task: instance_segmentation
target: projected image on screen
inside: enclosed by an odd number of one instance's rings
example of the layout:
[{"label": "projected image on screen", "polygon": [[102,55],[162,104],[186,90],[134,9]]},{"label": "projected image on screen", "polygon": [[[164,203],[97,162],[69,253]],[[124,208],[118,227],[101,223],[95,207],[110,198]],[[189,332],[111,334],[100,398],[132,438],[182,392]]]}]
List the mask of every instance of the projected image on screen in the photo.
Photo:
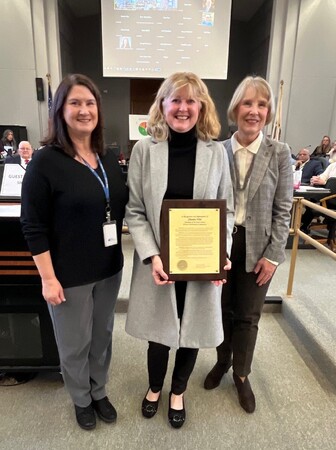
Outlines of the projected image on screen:
[{"label": "projected image on screen", "polygon": [[117,10],[158,10],[177,9],[178,0],[132,0],[114,0],[114,8]]},{"label": "projected image on screen", "polygon": [[227,79],[228,46],[231,10],[231,0],[101,0],[102,23],[103,61],[103,75],[113,77],[141,77],[164,78],[177,71],[191,71],[196,73],[203,79]]}]

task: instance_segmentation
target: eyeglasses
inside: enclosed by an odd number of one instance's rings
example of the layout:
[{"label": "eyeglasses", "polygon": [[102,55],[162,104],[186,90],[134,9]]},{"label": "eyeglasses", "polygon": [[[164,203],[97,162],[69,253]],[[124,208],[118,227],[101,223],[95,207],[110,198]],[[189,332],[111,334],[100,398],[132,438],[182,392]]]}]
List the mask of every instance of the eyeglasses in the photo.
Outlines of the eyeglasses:
[{"label": "eyeglasses", "polygon": [[31,150],[31,148],[29,147],[19,147],[19,150]]}]

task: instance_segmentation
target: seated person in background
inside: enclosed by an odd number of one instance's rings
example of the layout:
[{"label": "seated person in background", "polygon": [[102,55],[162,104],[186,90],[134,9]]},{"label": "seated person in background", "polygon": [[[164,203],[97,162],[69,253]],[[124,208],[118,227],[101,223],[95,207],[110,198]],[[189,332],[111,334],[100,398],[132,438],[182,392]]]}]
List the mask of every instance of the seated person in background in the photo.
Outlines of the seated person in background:
[{"label": "seated person in background", "polygon": [[[0,141],[0,153],[2,158],[4,158],[7,156],[15,153],[17,149],[17,145],[15,140],[13,131],[9,129],[8,129],[4,131],[2,139]],[[7,150],[6,147],[11,147]]]},{"label": "seated person in background", "polygon": [[5,159],[5,164],[19,164],[25,169],[31,160],[33,155],[33,150],[31,144],[27,141],[21,141],[19,144],[18,150],[18,154],[9,156]]},{"label": "seated person in background", "polygon": [[124,155],[121,151],[118,158],[119,164],[124,165],[126,164],[126,160]]},{"label": "seated person in background", "polygon": [[310,183],[312,185],[325,185],[329,178],[336,177],[336,162],[332,163],[327,167],[325,171],[318,176],[312,176]]},{"label": "seated person in background", "polygon": [[311,153],[311,157],[326,157],[328,152],[331,150],[331,142],[330,137],[325,135],[322,140],[320,145],[316,147],[312,154]]},{"label": "seated person in background", "polygon": [[[310,184],[314,186],[323,186],[328,182],[329,178],[336,177],[336,162],[331,164],[330,164],[324,172],[317,176],[312,176],[311,181],[310,179]],[[307,208],[302,216],[301,221],[302,223],[301,230],[307,234],[309,234],[308,228],[310,224],[314,217],[314,212],[311,208]],[[313,201],[312,199],[309,200]],[[328,195],[330,194],[325,194]]]},{"label": "seated person in background", "polygon": [[329,163],[331,163],[336,162],[336,141],[334,141],[332,145],[331,149],[328,154],[329,158]]},{"label": "seated person in background", "polygon": [[297,156],[297,160],[295,164],[295,170],[302,170],[302,175],[301,182],[309,184],[311,177],[316,176],[322,173],[323,169],[322,165],[319,161],[315,160],[311,160],[310,157],[309,150],[305,148],[300,150]]}]

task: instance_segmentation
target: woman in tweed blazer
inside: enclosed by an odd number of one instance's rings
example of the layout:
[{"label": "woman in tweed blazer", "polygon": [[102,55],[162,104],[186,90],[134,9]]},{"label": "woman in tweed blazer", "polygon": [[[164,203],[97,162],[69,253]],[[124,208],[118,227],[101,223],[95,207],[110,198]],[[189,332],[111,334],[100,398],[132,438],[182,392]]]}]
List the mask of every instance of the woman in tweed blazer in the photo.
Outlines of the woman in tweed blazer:
[{"label": "woman in tweed blazer", "polygon": [[150,419],[156,414],[160,395],[167,369],[169,351],[171,347],[177,348],[170,393],[168,416],[170,424],[175,428],[181,427],[185,419],[184,394],[197,357],[198,348],[216,347],[223,341],[223,332],[221,314],[221,282],[199,281],[177,281],[173,285],[164,271],[160,255],[160,216],[163,199],[227,199],[227,251],[230,252],[234,219],[232,186],[228,158],[222,143],[212,140],[219,135],[220,127],[216,111],[205,84],[193,73],[175,73],[164,81],[150,110],[148,131],[151,136],[140,141],[133,148],[128,174],[128,182],[130,193],[129,202],[126,209],[126,220],[135,245],[134,261],[126,326],[126,331],[133,336],[149,341],[147,357],[148,361],[149,388],[142,402],[142,415]]},{"label": "woman in tweed blazer", "polygon": [[240,84],[234,94],[228,109],[228,119],[237,124],[238,130],[230,139],[224,142],[229,158],[235,193],[236,217],[231,256],[232,268],[228,275],[228,280],[222,291],[222,313],[224,333],[224,341],[217,349],[217,363],[205,379],[204,386],[208,390],[218,386],[223,376],[231,367],[233,355],[233,377],[238,393],[240,405],[246,412],[251,413],[255,410],[255,398],[248,379],[258,332],[258,324],[266,295],[270,282],[278,264],[284,262],[292,202],[293,181],[289,147],[285,144],[263,137],[262,128],[272,121],[274,109],[274,98],[270,85],[262,77],[247,77]]}]

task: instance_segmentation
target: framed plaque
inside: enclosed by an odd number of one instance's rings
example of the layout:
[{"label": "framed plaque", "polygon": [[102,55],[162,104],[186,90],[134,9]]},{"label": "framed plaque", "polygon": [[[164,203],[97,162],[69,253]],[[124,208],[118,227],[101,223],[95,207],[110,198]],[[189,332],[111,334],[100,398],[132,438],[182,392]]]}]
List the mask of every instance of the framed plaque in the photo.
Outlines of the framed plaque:
[{"label": "framed plaque", "polygon": [[223,268],[226,263],[226,200],[163,200],[160,229],[161,239],[161,256],[164,270],[172,281],[209,280],[226,279],[226,273]]}]

